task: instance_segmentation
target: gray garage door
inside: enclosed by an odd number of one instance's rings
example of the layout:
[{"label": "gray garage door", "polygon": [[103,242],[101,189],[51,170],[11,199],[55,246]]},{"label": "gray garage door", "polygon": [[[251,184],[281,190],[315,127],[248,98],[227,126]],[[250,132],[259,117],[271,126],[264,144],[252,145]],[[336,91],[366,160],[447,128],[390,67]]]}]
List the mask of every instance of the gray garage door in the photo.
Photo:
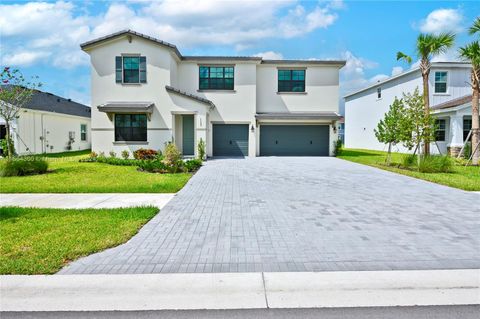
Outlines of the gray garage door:
[{"label": "gray garage door", "polygon": [[248,124],[213,124],[213,156],[248,156]]},{"label": "gray garage door", "polygon": [[260,156],[329,156],[329,125],[262,125],[260,129]]}]

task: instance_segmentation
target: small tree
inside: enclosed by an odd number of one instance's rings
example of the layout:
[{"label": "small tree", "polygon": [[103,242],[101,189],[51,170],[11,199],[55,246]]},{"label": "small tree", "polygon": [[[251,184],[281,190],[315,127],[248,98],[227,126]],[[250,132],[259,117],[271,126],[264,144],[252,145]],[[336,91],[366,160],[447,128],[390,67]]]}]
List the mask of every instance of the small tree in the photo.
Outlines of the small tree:
[{"label": "small tree", "polygon": [[41,83],[37,82],[38,77],[33,77],[31,81],[27,81],[18,69],[12,69],[9,67],[5,67],[0,75],[2,82],[0,86],[0,117],[5,120],[6,132],[6,142],[7,148],[6,152],[10,161],[13,156],[13,140],[11,134],[12,125],[14,120],[18,118],[21,110],[30,100],[35,89],[41,87]]},{"label": "small tree", "polygon": [[[420,95],[418,87],[411,93],[403,94],[403,99],[405,107],[406,117],[404,130],[409,133],[404,136],[403,143],[410,151],[414,146],[420,153],[420,144],[424,141],[431,141],[435,139],[435,120],[430,114],[424,112],[424,100],[422,95]],[[428,156],[428,153],[424,154]]]},{"label": "small tree", "polygon": [[388,152],[386,160],[387,164],[390,164],[391,160],[391,151],[392,145],[395,145],[405,140],[409,133],[405,131],[408,127],[406,124],[406,117],[405,110],[402,99],[398,99],[395,97],[394,101],[390,106],[389,111],[384,115],[384,119],[379,122],[376,129],[374,131],[376,137],[378,141],[383,143],[388,144]]},{"label": "small tree", "polygon": [[200,139],[197,146],[198,156],[199,159],[203,161],[206,157],[206,146],[205,142],[201,137]]}]

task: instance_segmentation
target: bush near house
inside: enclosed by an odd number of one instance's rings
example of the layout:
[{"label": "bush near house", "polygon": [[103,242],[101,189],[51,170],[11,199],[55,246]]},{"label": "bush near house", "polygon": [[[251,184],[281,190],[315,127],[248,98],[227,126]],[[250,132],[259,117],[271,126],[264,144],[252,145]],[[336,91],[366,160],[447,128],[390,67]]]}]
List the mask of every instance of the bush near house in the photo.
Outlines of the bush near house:
[{"label": "bush near house", "polygon": [[152,149],[145,149],[141,148],[133,152],[133,155],[134,159],[139,160],[149,160],[153,159],[159,155],[161,155],[162,154],[157,151]]},{"label": "bush near house", "polygon": [[44,158],[32,156],[30,157],[23,157],[8,159],[0,163],[0,176],[4,177],[19,176],[33,175],[46,173],[48,168],[48,162]]}]

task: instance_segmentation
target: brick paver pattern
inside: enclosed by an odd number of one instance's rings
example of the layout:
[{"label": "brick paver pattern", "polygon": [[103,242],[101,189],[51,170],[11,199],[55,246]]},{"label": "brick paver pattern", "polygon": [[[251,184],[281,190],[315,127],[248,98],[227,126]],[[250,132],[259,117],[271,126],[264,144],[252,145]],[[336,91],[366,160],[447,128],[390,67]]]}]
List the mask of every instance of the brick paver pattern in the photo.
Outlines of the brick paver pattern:
[{"label": "brick paver pattern", "polygon": [[80,259],[62,270],[60,274],[121,273],[238,272],[384,270],[475,268],[480,268],[480,194],[462,191],[334,158],[289,158],[261,157],[242,159],[218,159],[209,161],[167,205],[126,244]]}]

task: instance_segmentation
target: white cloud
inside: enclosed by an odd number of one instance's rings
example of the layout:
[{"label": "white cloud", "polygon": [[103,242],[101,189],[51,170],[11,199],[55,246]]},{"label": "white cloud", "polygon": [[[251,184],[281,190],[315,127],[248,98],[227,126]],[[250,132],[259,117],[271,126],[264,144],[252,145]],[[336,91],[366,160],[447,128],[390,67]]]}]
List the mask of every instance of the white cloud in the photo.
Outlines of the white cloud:
[{"label": "white cloud", "polygon": [[7,54],[2,57],[2,64],[5,65],[28,66],[36,62],[49,56],[50,54],[49,52],[33,51],[21,51],[23,52],[18,52],[11,54]]},{"label": "white cloud", "polygon": [[271,51],[267,51],[265,52],[260,52],[253,55],[253,56],[257,57],[261,57],[264,59],[278,60],[282,60],[284,58],[282,54],[278,52]]},{"label": "white cloud", "polygon": [[401,66],[396,66],[392,68],[392,70],[391,75],[394,76],[401,74],[404,70]]},{"label": "white cloud", "polygon": [[425,19],[420,22],[420,31],[426,33],[435,33],[437,34],[443,32],[458,32],[462,31],[462,27],[463,17],[462,13],[457,9],[438,9],[431,12]]}]

